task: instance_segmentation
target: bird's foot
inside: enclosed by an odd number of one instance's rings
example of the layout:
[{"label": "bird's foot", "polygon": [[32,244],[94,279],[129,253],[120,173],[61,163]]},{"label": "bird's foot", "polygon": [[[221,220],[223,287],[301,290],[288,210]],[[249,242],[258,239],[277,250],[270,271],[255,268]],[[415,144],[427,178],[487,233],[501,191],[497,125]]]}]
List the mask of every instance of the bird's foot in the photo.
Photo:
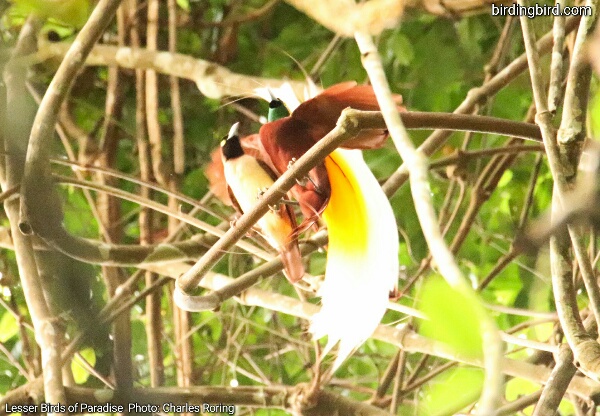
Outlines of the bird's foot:
[{"label": "bird's foot", "polygon": [[256,199],[261,199],[266,192],[267,190],[267,188],[258,188],[257,190],[257,194]]},{"label": "bird's foot", "polygon": [[287,168],[288,170],[291,169],[297,160],[295,157],[292,157],[290,161],[288,163]]},{"label": "bird's foot", "polygon": [[322,189],[310,176],[311,175],[307,175],[306,179],[312,183],[316,192],[320,195],[324,195],[324,191]]},{"label": "bird's foot", "polygon": [[[267,190],[267,188],[261,188],[263,189],[258,189],[257,195],[257,199],[261,199],[266,192]],[[276,205],[269,205],[269,209],[273,212],[277,212],[278,210],[278,206]]]},{"label": "bird's foot", "polygon": [[[311,178],[310,173],[302,178],[296,178],[296,183],[301,186],[305,188],[308,183],[308,182],[312,183],[314,187],[316,192],[321,195],[325,194],[324,193],[324,192],[318,184]],[[292,158],[289,162],[286,169],[290,169],[294,165],[297,160],[296,158]]]},{"label": "bird's foot", "polygon": [[291,206],[299,206],[299,202],[292,200],[286,199],[282,199],[280,202],[283,204]]},{"label": "bird's foot", "polygon": [[[305,187],[309,178],[307,177],[309,176],[306,176],[302,178],[296,178],[296,183],[301,186],[304,187]],[[297,161],[297,160],[294,156],[288,163],[287,168],[288,170],[292,168],[293,166]]]}]

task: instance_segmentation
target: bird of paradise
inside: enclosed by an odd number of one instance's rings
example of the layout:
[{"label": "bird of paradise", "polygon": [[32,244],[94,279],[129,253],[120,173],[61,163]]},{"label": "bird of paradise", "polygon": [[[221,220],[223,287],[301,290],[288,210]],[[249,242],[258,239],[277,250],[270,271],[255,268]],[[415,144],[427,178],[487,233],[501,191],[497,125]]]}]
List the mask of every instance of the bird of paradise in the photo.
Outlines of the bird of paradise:
[{"label": "bird of paradise", "polygon": [[[398,252],[399,241],[396,221],[388,200],[363,158],[360,150],[337,149],[292,189],[292,193],[298,201],[307,220],[314,221],[314,216],[321,213],[329,234],[325,279],[319,291],[323,308],[311,319],[310,331],[315,339],[328,337],[324,355],[338,344],[337,355],[332,368],[333,372],[373,333],[385,313],[390,292],[395,290],[399,273]],[[343,109],[349,107],[365,110],[379,110],[374,93],[370,86],[358,86],[354,83],[343,83],[330,88],[314,98],[301,104],[289,115],[264,125],[259,132],[259,137],[272,165],[281,174],[292,163],[333,128]],[[351,141],[351,147],[368,148],[380,145],[387,136],[387,130],[367,130]]]}]

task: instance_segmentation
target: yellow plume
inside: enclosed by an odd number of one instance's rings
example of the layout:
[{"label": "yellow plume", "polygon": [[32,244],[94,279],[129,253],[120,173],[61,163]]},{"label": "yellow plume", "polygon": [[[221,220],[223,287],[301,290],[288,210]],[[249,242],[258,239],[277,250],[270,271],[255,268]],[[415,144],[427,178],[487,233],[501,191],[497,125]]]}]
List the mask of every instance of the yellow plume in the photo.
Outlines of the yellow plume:
[{"label": "yellow plume", "polygon": [[[335,345],[340,345],[331,371],[336,371],[349,355],[372,335],[384,314],[388,304],[390,291],[396,288],[399,270],[398,253],[399,240],[396,221],[388,200],[376,179],[366,164],[360,150],[337,149],[324,160],[331,186],[331,196],[327,207],[323,213],[323,219],[327,226],[329,238],[325,279],[319,291],[322,301],[322,308],[312,319],[310,330],[316,340],[328,335],[328,341],[323,354],[327,354]],[[269,101],[271,93],[283,100],[290,112],[300,104],[290,85],[284,85],[280,88],[262,89],[255,90],[258,95]],[[308,99],[317,94],[314,87],[309,93]]]},{"label": "yellow plume", "polygon": [[396,287],[399,271],[397,226],[390,204],[377,181],[365,163],[361,151],[337,149],[325,161],[332,191],[329,203],[323,214],[323,218],[328,228],[329,238],[325,279],[319,293],[322,297],[322,308],[313,318],[310,329],[315,339],[328,335],[328,341],[324,354],[339,343],[338,351],[332,370],[336,370],[353,351],[373,333],[385,312],[388,302],[389,292]]}]

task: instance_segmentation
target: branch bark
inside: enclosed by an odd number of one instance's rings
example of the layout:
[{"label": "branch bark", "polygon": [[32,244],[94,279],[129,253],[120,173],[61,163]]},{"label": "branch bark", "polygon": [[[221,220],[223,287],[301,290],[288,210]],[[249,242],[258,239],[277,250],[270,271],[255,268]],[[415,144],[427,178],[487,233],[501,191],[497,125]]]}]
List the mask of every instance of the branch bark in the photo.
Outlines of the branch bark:
[{"label": "branch bark", "polygon": [[[96,45],[90,52],[85,61],[85,65],[92,66],[119,66],[123,68],[153,70],[160,73],[194,81],[201,93],[210,98],[218,99],[228,96],[250,95],[257,86],[265,86],[278,87],[285,82],[278,79],[249,76],[235,73],[226,68],[215,63],[180,54],[163,51],[153,51],[146,49],[124,47],[122,48],[106,45]],[[31,59],[26,60],[27,64],[46,60],[55,57],[64,57],[72,45],[66,42],[51,43],[40,41],[38,53]],[[295,93],[300,97],[304,94],[305,83],[296,81],[284,81],[290,83]]]},{"label": "branch bark", "polygon": [[565,394],[570,382],[575,374],[576,368],[573,363],[573,354],[570,348],[567,344],[562,344],[559,349],[556,360],[556,364],[543,390],[540,398],[533,412],[533,416],[543,416],[555,414],[562,399]]},{"label": "branch bark", "polygon": [[[374,339],[386,342],[404,349],[408,352],[427,354],[480,367],[484,366],[482,361],[471,357],[458,356],[455,352],[444,344],[424,337],[403,326],[393,327],[381,324],[373,335]],[[318,311],[319,306],[283,295],[252,287],[235,299],[241,304],[260,307],[294,316],[308,320]],[[500,371],[504,374],[525,379],[541,384],[545,384],[552,371],[546,367],[503,357]],[[582,398],[595,397],[600,394],[600,383],[581,376],[576,376],[569,386],[568,391],[573,393]],[[230,284],[236,280],[225,276],[211,272],[199,283],[202,287],[212,290],[218,290]],[[189,265],[182,263],[171,265],[167,268],[159,265],[149,265],[147,269],[175,278],[189,269]]]}]

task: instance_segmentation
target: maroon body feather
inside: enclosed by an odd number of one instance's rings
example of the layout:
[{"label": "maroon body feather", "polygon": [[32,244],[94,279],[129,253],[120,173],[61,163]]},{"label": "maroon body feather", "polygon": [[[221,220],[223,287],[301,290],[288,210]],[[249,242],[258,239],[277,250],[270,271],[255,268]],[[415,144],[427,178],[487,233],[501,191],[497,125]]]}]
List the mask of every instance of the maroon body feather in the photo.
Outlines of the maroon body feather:
[{"label": "maroon body feather", "polygon": [[[291,162],[300,158],[305,152],[334,128],[343,110],[348,107],[366,111],[379,111],[379,106],[372,87],[367,85],[358,85],[352,81],[334,85],[315,97],[303,103],[289,116],[263,125],[259,132],[260,140],[275,170],[280,174],[287,170]],[[295,185],[290,192],[298,201],[306,221],[300,227],[304,228],[315,222],[327,205],[331,191],[328,175],[323,162],[310,171],[307,178],[303,178],[300,183]],[[381,129],[363,130],[357,137],[345,143],[342,147],[356,149],[368,149],[381,147],[388,135],[387,130]],[[400,111],[406,110],[400,105],[401,96],[395,96]]]}]

